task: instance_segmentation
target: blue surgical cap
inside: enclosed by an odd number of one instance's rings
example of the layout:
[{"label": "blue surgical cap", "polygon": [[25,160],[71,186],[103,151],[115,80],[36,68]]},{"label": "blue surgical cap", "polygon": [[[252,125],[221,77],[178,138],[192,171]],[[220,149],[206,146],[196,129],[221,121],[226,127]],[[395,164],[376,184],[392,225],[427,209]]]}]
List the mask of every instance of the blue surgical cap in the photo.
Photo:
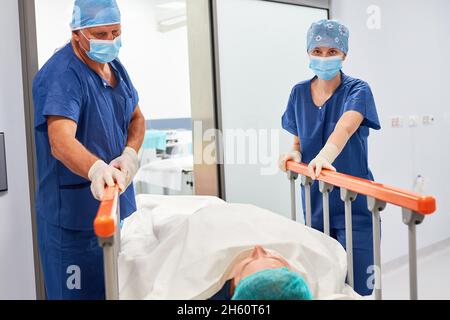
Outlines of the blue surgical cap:
[{"label": "blue surgical cap", "polygon": [[290,271],[286,268],[281,268],[279,269],[267,269],[253,274],[242,279],[238,284],[235,290],[232,300],[312,300],[312,295],[304,279],[299,274]]},{"label": "blue surgical cap", "polygon": [[319,47],[337,48],[346,54],[348,53],[348,49],[349,31],[347,27],[335,20],[330,20],[324,19],[317,22],[313,23],[308,31],[307,38],[307,50],[309,54],[314,48]]},{"label": "blue surgical cap", "polygon": [[78,30],[91,27],[112,25],[121,23],[121,13],[115,0],[77,0],[75,1],[71,27],[72,31]]}]

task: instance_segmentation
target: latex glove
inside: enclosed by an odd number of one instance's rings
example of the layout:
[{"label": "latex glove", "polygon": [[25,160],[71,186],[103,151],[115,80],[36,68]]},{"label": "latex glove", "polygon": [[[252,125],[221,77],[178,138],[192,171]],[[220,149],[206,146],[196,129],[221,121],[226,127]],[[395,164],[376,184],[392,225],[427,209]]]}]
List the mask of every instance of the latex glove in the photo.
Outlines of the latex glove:
[{"label": "latex glove", "polygon": [[103,197],[106,186],[113,187],[117,184],[122,192],[126,190],[125,186],[126,184],[126,177],[124,173],[117,169],[107,164],[102,160],[98,160],[92,166],[89,171],[88,176],[91,183],[91,191],[95,199],[102,201]]},{"label": "latex glove", "polygon": [[286,154],[282,154],[279,158],[279,167],[283,172],[287,172],[286,163],[288,161],[292,160],[298,163],[300,163],[302,159],[302,156],[300,152],[298,151],[291,151],[291,152]]},{"label": "latex glove", "polygon": [[126,147],[123,152],[121,156],[113,160],[110,164],[110,166],[114,167],[121,171],[121,172],[125,174],[126,178],[125,185],[125,191],[129,187],[133,180],[139,168],[139,163],[138,156],[135,150],[130,147]]},{"label": "latex glove", "polygon": [[313,180],[317,179],[320,175],[322,170],[325,169],[336,171],[336,168],[333,167],[332,164],[339,154],[339,149],[333,144],[327,144],[315,158],[309,163],[308,170]]}]

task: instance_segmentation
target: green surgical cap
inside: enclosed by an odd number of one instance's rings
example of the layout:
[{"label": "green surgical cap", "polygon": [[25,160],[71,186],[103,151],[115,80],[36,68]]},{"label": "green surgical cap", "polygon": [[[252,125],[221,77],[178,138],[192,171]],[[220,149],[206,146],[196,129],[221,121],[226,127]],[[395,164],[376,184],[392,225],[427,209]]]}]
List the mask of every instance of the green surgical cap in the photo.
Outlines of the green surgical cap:
[{"label": "green surgical cap", "polygon": [[256,273],[242,279],[238,284],[233,295],[232,300],[312,300],[312,295],[304,279],[299,274],[290,271],[286,268],[281,268],[279,269],[267,269]]}]

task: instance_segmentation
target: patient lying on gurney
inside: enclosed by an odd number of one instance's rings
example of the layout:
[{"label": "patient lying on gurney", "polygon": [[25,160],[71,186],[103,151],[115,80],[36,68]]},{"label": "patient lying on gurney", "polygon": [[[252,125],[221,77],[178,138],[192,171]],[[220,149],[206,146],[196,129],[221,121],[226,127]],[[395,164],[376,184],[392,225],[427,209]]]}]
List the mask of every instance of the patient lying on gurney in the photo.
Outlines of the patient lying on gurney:
[{"label": "patient lying on gurney", "polygon": [[345,284],[346,274],[346,254],[342,246],[332,238],[280,215],[255,206],[242,204],[230,204],[213,197],[181,197],[142,195],[137,198],[138,211],[125,220],[121,235],[122,249],[119,259],[119,287],[121,299],[199,300],[210,299],[331,299],[342,299],[358,297],[350,287]]},{"label": "patient lying on gurney", "polygon": [[311,293],[304,279],[298,274],[290,270],[291,266],[281,255],[268,251],[260,246],[256,246],[249,257],[236,264],[231,271],[231,280],[227,281],[224,287],[209,300],[312,300]]}]

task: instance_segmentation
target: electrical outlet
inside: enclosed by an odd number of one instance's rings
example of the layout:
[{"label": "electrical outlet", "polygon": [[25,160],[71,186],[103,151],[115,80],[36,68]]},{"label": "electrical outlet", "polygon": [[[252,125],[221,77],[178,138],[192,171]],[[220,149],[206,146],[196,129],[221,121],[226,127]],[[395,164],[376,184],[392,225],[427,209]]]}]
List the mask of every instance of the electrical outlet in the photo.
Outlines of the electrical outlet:
[{"label": "electrical outlet", "polygon": [[435,120],[433,115],[423,115],[422,117],[422,121],[423,125],[431,125],[433,124]]},{"label": "electrical outlet", "polygon": [[395,117],[391,117],[391,127],[394,128],[399,128],[403,127],[403,118],[399,116],[393,116]]},{"label": "electrical outlet", "polygon": [[409,127],[417,127],[419,124],[419,116],[415,115],[410,115],[408,119],[408,123]]}]

